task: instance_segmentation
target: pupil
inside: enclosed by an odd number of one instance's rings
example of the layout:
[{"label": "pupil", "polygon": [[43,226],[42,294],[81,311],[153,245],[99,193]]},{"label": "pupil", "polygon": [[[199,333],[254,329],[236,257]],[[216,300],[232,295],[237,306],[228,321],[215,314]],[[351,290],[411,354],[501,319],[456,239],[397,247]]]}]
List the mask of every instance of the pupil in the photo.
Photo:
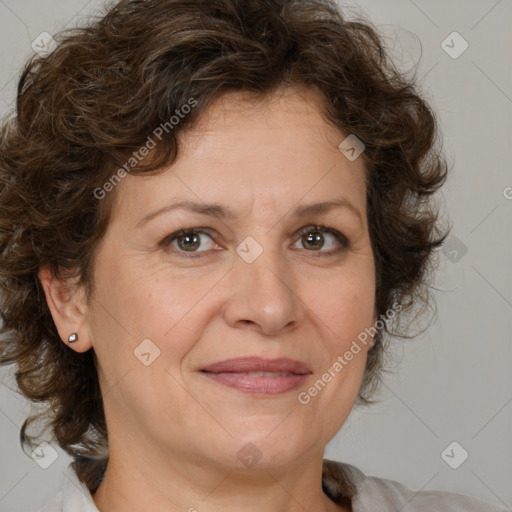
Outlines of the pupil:
[{"label": "pupil", "polygon": [[[199,242],[199,237],[196,235],[189,235],[183,235],[179,240],[179,245],[186,250],[193,250],[198,248]],[[317,232],[312,232],[314,233],[309,233],[306,237],[307,243],[311,248],[320,249],[323,245],[323,237],[321,233]]]},{"label": "pupil", "polygon": [[318,232],[313,232],[315,233],[309,233],[307,236],[307,243],[310,244],[310,247],[320,249],[323,245],[323,241],[322,234]]},{"label": "pupil", "polygon": [[[197,235],[193,235],[187,234],[189,235],[183,235],[179,240],[179,245],[186,250],[195,249],[198,247],[199,243],[199,238]],[[181,242],[183,242],[184,241],[183,245]]]}]

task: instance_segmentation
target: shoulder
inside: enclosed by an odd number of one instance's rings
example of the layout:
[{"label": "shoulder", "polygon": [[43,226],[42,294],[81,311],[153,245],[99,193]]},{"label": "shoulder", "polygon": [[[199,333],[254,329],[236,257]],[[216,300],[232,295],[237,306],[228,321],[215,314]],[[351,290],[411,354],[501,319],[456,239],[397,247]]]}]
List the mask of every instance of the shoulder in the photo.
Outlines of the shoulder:
[{"label": "shoulder", "polygon": [[382,478],[367,476],[361,486],[361,502],[364,503],[374,504],[377,500],[392,507],[398,506],[403,507],[408,504],[407,510],[413,512],[429,512],[433,510],[439,510],[441,505],[443,512],[502,512],[501,508],[485,503],[475,498],[458,493],[442,491],[421,491],[415,490],[399,482]]},{"label": "shoulder", "polygon": [[51,500],[51,501],[47,502],[45,506],[37,511],[38,512],[61,512],[62,510],[62,490],[59,490]]},{"label": "shoulder", "polygon": [[50,501],[41,509],[37,512],[99,512],[88,489],[84,483],[79,480],[75,472],[70,464],[61,476],[60,483],[60,487],[58,491]]},{"label": "shoulder", "polygon": [[63,491],[65,486],[64,484],[63,475],[61,474],[60,480],[60,484],[58,488],[58,491],[54,494],[50,500],[46,502],[44,506],[35,512],[61,512],[66,509],[63,509]]},{"label": "shoulder", "polygon": [[352,465],[324,459],[323,483],[333,498],[337,496],[351,496],[353,512],[388,511],[394,511],[403,508],[407,505],[407,511],[414,512],[430,512],[434,510],[443,510],[443,512],[502,512],[501,508],[485,503],[472,497],[456,493],[443,491],[427,491],[415,490],[397,481],[365,475],[362,471]]}]

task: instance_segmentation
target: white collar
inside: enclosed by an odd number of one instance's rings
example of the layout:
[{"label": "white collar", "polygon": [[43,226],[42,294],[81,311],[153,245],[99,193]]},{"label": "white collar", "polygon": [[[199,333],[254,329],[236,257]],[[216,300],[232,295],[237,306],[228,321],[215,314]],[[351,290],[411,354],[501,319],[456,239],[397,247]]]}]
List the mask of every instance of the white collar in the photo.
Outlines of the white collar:
[{"label": "white collar", "polygon": [[96,507],[91,494],[86,485],[78,479],[78,478],[70,463],[67,468],[63,473],[64,477],[64,481],[61,489],[62,503],[62,512],[100,512],[98,508]]}]

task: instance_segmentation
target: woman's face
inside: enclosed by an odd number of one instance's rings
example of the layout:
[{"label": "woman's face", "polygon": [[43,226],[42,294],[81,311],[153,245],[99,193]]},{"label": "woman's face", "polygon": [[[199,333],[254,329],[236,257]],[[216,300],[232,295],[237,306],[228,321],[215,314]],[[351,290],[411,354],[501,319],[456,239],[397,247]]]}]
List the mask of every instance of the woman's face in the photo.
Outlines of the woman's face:
[{"label": "woman's face", "polygon": [[[325,122],[319,111],[319,99],[311,91],[289,91],[256,104],[240,93],[228,93],[211,106],[195,129],[182,136],[179,159],[157,176],[126,176],[118,186],[112,221],[94,259],[95,296],[86,312],[86,325],[96,356],[104,396],[111,455],[122,452],[136,460],[181,460],[241,467],[256,463],[263,469],[318,455],[344,423],[357,397],[364,371],[368,346],[361,345],[361,350],[335,372],[332,365],[347,352],[357,336],[374,322],[375,275],[366,216],[366,193],[362,157],[351,161],[337,147],[347,137]],[[289,374],[280,376],[247,376],[248,366],[223,368],[233,372],[207,373],[201,370],[223,360],[252,357],[266,359],[288,358],[302,363],[302,376],[290,375],[290,367],[276,366]],[[331,368],[332,378],[310,394],[308,390]],[[171,238],[180,228],[194,231],[187,236]],[[304,208],[315,204],[336,203],[343,206]],[[315,225],[325,226],[341,235],[314,229]]]}]

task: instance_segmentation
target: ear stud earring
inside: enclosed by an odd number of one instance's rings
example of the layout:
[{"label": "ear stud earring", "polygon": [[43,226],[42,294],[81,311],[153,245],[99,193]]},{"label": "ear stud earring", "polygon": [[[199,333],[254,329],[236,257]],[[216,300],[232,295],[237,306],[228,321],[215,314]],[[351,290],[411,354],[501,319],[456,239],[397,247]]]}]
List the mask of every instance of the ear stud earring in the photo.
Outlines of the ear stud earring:
[{"label": "ear stud earring", "polygon": [[68,340],[69,343],[72,343],[78,340],[78,335],[77,333],[73,333],[69,335]]}]

